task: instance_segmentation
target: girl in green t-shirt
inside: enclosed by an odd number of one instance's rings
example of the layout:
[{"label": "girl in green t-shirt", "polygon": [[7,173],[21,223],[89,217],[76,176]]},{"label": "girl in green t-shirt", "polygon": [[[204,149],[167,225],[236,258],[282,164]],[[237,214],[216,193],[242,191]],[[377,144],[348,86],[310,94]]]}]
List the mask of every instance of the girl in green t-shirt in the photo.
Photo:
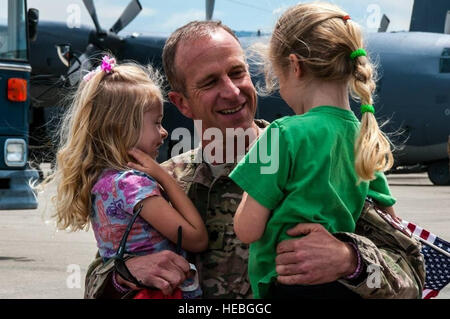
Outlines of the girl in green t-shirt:
[{"label": "girl in green t-shirt", "polygon": [[[284,286],[276,283],[276,247],[279,242],[290,237],[285,232],[299,223],[320,223],[330,232],[353,232],[367,195],[371,197],[395,217],[392,207],[396,200],[391,195],[383,173],[394,164],[389,141],[380,130],[374,115],[372,95],[375,89],[374,69],[363,47],[363,40],[360,28],[344,11],[334,5],[323,3],[297,4],[287,10],[279,19],[272,35],[267,53],[266,85],[270,88],[279,83],[280,94],[296,114],[273,122],[229,176],[245,191],[234,219],[234,227],[237,235],[243,242],[250,243],[249,276],[255,298],[278,297],[304,297],[308,298],[357,297],[338,282],[323,285],[307,286]],[[350,108],[348,91],[361,102],[362,122],[358,121]],[[360,264],[353,274],[346,279],[356,279],[361,273]],[[271,155],[268,163],[266,154]]]}]

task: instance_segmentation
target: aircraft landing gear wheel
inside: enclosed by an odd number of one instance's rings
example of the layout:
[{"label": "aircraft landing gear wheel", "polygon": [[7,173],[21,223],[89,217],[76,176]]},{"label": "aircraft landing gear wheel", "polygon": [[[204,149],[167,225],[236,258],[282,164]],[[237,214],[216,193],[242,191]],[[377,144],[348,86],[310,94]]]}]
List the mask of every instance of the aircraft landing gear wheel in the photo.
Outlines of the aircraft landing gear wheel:
[{"label": "aircraft landing gear wheel", "polygon": [[434,185],[439,185],[441,186],[446,185],[450,185],[450,181],[449,162],[448,160],[443,160],[445,161],[441,161],[431,164],[428,168],[428,176]]}]

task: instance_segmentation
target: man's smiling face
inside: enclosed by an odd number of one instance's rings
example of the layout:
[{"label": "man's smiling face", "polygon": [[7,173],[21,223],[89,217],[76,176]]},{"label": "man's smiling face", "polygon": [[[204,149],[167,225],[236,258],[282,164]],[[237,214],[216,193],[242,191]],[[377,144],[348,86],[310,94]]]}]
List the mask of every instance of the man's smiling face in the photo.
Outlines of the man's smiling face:
[{"label": "man's smiling face", "polygon": [[257,105],[256,91],[251,80],[245,60],[243,51],[239,43],[233,36],[223,29],[218,29],[208,37],[203,37],[188,43],[180,43],[177,52],[175,61],[178,72],[184,78],[185,88],[185,93],[175,93],[181,95],[182,113],[195,120],[202,120],[203,129],[218,128],[225,134],[227,128],[241,128],[246,129],[252,127]]}]

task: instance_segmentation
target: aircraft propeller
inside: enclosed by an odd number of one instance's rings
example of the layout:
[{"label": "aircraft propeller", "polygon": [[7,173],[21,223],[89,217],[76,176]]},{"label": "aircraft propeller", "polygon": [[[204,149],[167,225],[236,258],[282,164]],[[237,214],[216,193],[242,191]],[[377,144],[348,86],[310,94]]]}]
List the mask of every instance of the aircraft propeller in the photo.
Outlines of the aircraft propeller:
[{"label": "aircraft propeller", "polygon": [[380,22],[380,26],[379,27],[378,32],[386,32],[388,28],[390,23],[390,19],[388,18],[386,14],[383,14],[383,16]]},{"label": "aircraft propeller", "polygon": [[95,5],[94,6],[93,0],[83,0],[83,2],[88,12],[91,17],[96,29],[98,35],[99,34],[103,34],[105,33],[101,28],[100,24],[97,17]]},{"label": "aircraft propeller", "polygon": [[205,0],[206,12],[206,20],[211,20],[213,15],[215,0]]},{"label": "aircraft propeller", "polygon": [[139,1],[135,0],[130,2],[124,11],[114,25],[111,27],[110,32],[117,34],[119,32],[123,29],[139,14],[142,9],[142,7]]},{"label": "aircraft propeller", "polygon": [[124,42],[122,40],[117,34],[127,26],[131,22],[135,19],[142,9],[142,7],[139,0],[131,0],[121,15],[111,28],[107,32],[102,28],[99,22],[93,0],[82,0],[95,26],[96,32],[92,32],[89,39],[89,43],[82,55],[77,58],[75,56],[75,61],[70,67],[68,72],[70,83],[75,84],[80,80],[83,72],[81,72],[92,68],[91,58],[100,51],[111,51],[116,57],[120,56],[123,49]]},{"label": "aircraft propeller", "polygon": [[[119,18],[111,28],[110,28],[109,32],[116,34],[126,27],[140,12],[142,10],[142,6],[138,0],[131,0],[130,2]],[[105,34],[105,31],[101,27],[96,13],[96,9],[93,0],[82,0],[91,17],[96,29],[97,34]]]}]

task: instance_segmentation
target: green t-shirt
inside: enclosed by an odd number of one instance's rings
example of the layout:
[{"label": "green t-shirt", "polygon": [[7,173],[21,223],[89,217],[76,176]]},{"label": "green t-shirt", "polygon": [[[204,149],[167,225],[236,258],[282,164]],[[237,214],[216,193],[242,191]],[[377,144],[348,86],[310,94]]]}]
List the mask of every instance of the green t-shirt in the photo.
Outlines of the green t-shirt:
[{"label": "green t-shirt", "polygon": [[396,200],[391,196],[385,176],[377,172],[375,181],[358,183],[358,178],[354,166],[354,146],[359,130],[359,122],[353,112],[330,106],[321,106],[312,109],[305,114],[287,117],[274,121],[266,130],[232,172],[229,177],[259,203],[272,211],[263,236],[257,241],[250,245],[249,268],[249,276],[255,298],[269,298],[268,291],[270,284],[276,279],[275,262],[277,243],[290,238],[285,232],[299,223],[320,223],[331,233],[340,232],[354,232],[356,223],[364,204],[365,196],[371,196],[383,206],[392,206]]}]

